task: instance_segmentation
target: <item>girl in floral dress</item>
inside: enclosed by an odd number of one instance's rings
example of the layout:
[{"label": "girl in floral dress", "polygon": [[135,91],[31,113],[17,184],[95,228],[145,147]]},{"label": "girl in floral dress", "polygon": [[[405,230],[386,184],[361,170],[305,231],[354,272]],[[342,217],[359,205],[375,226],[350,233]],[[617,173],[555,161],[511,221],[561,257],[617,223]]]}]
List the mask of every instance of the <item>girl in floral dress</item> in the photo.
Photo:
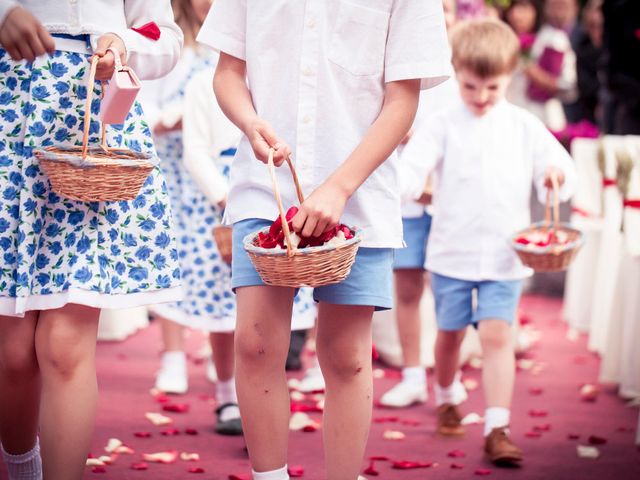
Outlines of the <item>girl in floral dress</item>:
[{"label": "girl in floral dress", "polygon": [[[112,77],[115,55],[106,48],[117,47],[123,63],[132,67],[142,79],[165,75],[178,60],[183,34],[175,24],[168,0],[132,0],[67,2],[55,0],[27,1],[0,0],[0,256],[0,436],[3,460],[11,480],[43,478],[71,480],[81,479],[92,436],[97,396],[95,345],[100,307],[126,307],[177,300],[181,296],[179,271],[171,221],[168,192],[157,167],[149,176],[136,199],[122,202],[84,202],[68,200],[54,193],[33,152],[50,145],[66,147],[81,144],[84,105],[91,53],[101,56],[95,77],[101,81]],[[133,106],[124,124],[107,127],[108,145],[154,154],[153,145],[140,106]],[[95,84],[89,143],[99,143],[100,86]]]}]

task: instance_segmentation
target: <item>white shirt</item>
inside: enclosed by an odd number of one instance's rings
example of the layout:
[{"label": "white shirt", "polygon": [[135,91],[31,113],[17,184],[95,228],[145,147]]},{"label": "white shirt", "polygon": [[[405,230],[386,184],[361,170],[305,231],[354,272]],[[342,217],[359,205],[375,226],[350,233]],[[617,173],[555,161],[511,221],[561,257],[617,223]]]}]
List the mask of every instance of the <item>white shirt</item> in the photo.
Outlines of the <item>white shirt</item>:
[{"label": "white shirt", "polygon": [[535,184],[539,200],[545,202],[547,190],[544,186],[544,174],[547,166],[554,165],[562,169],[566,178],[560,194],[562,202],[568,200],[573,190],[574,178],[573,160],[539,120],[530,113],[503,100],[481,118],[473,115],[461,101],[452,107],[438,113],[416,132],[413,143],[407,146],[407,154],[423,159],[420,164],[413,164],[413,173],[404,179],[415,199],[421,193],[428,171],[435,169],[434,213],[427,252],[426,269],[439,274],[469,281],[522,279],[533,272],[522,265],[509,243],[512,235],[530,224],[530,206],[531,186]]},{"label": "white shirt", "polygon": [[[308,196],[352,153],[379,114],[383,104],[385,82],[423,78],[422,88],[434,86],[450,76],[447,40],[441,0],[268,0],[215,0],[197,40],[216,49],[246,61],[248,82],[256,112],[272,125],[276,133],[290,145],[303,191]],[[403,245],[399,196],[397,188],[396,153],[379,167],[348,201],[341,222],[364,229],[363,247],[399,247]],[[247,138],[243,138],[233,165],[226,221],[231,223],[250,218],[275,219],[277,211],[267,167],[256,160]],[[291,176],[286,167],[278,170],[277,176],[285,208],[297,203]]]},{"label": "white shirt", "polygon": [[[0,25],[13,7],[21,6],[33,14],[50,33],[64,33],[73,35],[90,34],[94,48],[99,35],[109,32],[114,33],[122,39],[127,49],[127,63],[141,79],[158,78],[170,71],[179,58],[183,39],[183,34],[179,27],[175,24],[170,0],[4,0],[0,0]],[[130,29],[132,27],[140,27],[152,21],[158,25],[161,35],[156,42]]]},{"label": "white shirt", "polygon": [[205,195],[211,204],[215,206],[227,196],[228,187],[226,178],[222,175],[220,166],[218,162],[220,152],[232,148],[236,148],[240,141],[241,133],[237,127],[229,121],[220,108],[213,92],[211,81],[215,68],[198,72],[189,82],[185,93],[183,123],[184,163],[192,178],[198,187]]}]

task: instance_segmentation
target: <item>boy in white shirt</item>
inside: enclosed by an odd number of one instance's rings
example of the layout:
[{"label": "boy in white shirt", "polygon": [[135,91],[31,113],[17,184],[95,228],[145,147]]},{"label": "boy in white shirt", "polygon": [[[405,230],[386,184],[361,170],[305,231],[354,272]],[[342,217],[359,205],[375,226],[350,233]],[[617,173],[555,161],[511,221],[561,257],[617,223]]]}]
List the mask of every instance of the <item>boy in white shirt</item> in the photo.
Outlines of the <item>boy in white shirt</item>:
[{"label": "boy in white shirt", "polygon": [[[410,128],[417,107],[419,90],[438,84],[449,76],[446,33],[440,0],[337,0],[294,2],[283,0],[216,0],[199,36],[200,41],[222,51],[213,84],[223,112],[245,133],[232,167],[226,218],[233,226],[234,239],[232,273],[238,308],[236,343],[237,385],[245,435],[255,479],[288,479],[286,460],[290,407],[284,367],[289,339],[293,288],[265,287],[243,248],[242,237],[268,224],[278,215],[267,168],[256,160],[265,162],[270,149],[274,147],[277,166],[292,152],[303,191],[310,194],[293,221],[295,230],[305,236],[318,235],[340,222],[362,228],[364,239],[349,277],[343,283],[317,288],[313,294],[319,305],[317,351],[326,381],[326,397],[323,429],[327,479],[357,479],[370,426],[372,400],[371,349],[371,320],[374,309],[390,308],[393,249],[403,244],[396,167],[395,149]],[[289,170],[278,168],[277,175],[285,207],[294,205],[296,197]]]},{"label": "boy in white shirt", "polygon": [[[461,402],[453,381],[458,367],[460,342],[468,325],[477,325],[483,352],[483,385],[487,407],[485,418],[485,450],[489,459],[497,464],[520,462],[523,454],[509,437],[510,408],[515,372],[514,350],[510,329],[515,316],[523,280],[533,272],[524,267],[510,246],[510,236],[530,223],[529,199],[533,182],[543,202],[554,175],[562,187],[560,191],[561,201],[570,197],[573,174],[572,160],[539,120],[524,110],[508,103],[504,97],[519,56],[519,41],[507,25],[495,20],[477,20],[458,25],[452,36],[453,63],[459,85],[462,101],[438,113],[416,133],[410,147],[421,153],[422,163],[414,165],[413,199],[420,195],[428,172],[433,170],[436,180],[434,196],[434,216],[427,255],[427,269],[432,272],[432,282],[439,330],[435,350],[437,384],[435,388],[439,434],[459,435],[464,433],[457,405]],[[477,295],[477,303],[474,309],[472,298],[474,290]]]}]

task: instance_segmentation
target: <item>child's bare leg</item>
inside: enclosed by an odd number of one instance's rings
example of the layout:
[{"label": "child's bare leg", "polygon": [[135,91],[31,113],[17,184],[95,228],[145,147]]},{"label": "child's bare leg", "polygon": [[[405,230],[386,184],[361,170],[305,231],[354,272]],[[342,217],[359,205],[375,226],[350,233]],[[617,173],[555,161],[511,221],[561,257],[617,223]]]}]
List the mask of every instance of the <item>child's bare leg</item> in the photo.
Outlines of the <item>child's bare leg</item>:
[{"label": "child's bare leg", "polygon": [[23,318],[0,316],[0,393],[0,439],[3,447],[9,454],[18,455],[29,451],[35,446],[37,434],[41,386],[39,369],[35,349],[35,332],[39,312],[27,312]]},{"label": "child's bare leg", "polygon": [[327,479],[332,480],[355,480],[360,470],[368,436],[371,419],[373,385],[372,380],[371,351],[372,347],[371,326],[373,307],[354,306],[320,303],[318,321],[317,346],[318,357],[326,382],[326,393],[323,426],[323,436],[327,469]]},{"label": "child's bare leg", "polygon": [[484,393],[487,407],[495,407],[510,408],[515,376],[515,359],[513,342],[510,325],[503,320],[491,319],[480,321],[479,332],[483,355],[483,369],[482,376]]},{"label": "child's bare leg", "polygon": [[160,316],[160,321],[162,333],[164,352],[171,352],[176,351],[183,352],[184,350],[184,326]]},{"label": "child's bare leg", "polygon": [[82,478],[86,460],[94,428],[97,397],[97,388],[95,354],[99,310],[81,305],[69,304],[61,308],[41,312],[36,330],[36,351],[42,375],[42,402],[40,430],[44,477],[48,480],[78,480]]},{"label": "child's bare leg", "polygon": [[397,304],[396,305],[396,314],[398,329],[403,355],[404,367],[415,367],[420,366],[420,339],[421,329],[420,312],[419,307],[425,285],[425,272],[420,269],[401,269],[395,271],[395,284]]},{"label": "child's bare leg", "polygon": [[212,350],[212,357],[217,374],[218,380],[223,382],[231,380],[234,376],[235,365],[234,352],[234,332],[228,333],[210,333],[210,342]]},{"label": "child's bare leg", "polygon": [[456,374],[459,368],[459,355],[460,347],[465,335],[466,329],[451,331],[438,330],[435,349],[435,367],[437,380],[437,384],[441,387],[448,387],[452,385],[455,379]]},{"label": "child's bare leg", "polygon": [[290,403],[285,371],[285,364],[290,337],[290,323],[293,301],[293,292],[292,288],[256,286],[237,288],[237,323],[235,339],[236,353],[236,384],[246,442],[253,470],[259,472],[273,471],[285,466],[287,459],[287,446]]}]

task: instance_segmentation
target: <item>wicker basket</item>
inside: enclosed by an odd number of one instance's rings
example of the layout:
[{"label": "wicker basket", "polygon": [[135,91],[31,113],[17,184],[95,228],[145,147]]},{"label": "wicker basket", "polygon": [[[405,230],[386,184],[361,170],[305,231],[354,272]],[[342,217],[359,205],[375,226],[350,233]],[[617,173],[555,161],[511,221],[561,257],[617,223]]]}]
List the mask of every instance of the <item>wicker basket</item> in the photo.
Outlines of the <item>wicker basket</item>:
[{"label": "wicker basket", "polygon": [[102,124],[102,141],[98,147],[89,148],[88,144],[92,97],[95,80],[95,74],[99,57],[93,55],[85,103],[83,142],[82,146],[62,148],[50,147],[35,152],[41,167],[50,180],[54,192],[69,199],[88,202],[99,201],[118,201],[134,199],[156,164],[152,156],[120,148],[109,148],[106,143],[105,124]]},{"label": "wicker basket", "polygon": [[[512,239],[512,245],[523,264],[533,269],[537,272],[546,272],[563,271],[567,269],[584,242],[582,232],[565,223],[559,222],[559,186],[556,178],[552,177],[553,188],[549,192],[547,196],[544,221],[538,222],[523,230],[516,233]],[[561,232],[567,237],[567,242],[562,244],[553,244],[546,247],[540,247],[533,245],[523,245],[516,241],[520,236],[536,233],[549,234],[556,235]],[[551,219],[551,200],[553,196],[553,223]]]},{"label": "wicker basket", "polygon": [[[283,208],[275,175],[275,168],[273,162],[273,149],[269,151],[268,165],[277,205],[282,223],[287,249],[266,249],[258,246],[257,239],[258,233],[269,231],[268,227],[248,235],[243,239],[244,247],[265,284],[269,285],[299,288],[304,286],[317,287],[341,282],[347,277],[355,260],[356,255],[362,236],[359,230],[349,227],[354,233],[354,237],[336,246],[328,245],[298,249],[292,244],[291,235]],[[300,205],[305,201],[291,159],[285,159],[292,173]]]}]

